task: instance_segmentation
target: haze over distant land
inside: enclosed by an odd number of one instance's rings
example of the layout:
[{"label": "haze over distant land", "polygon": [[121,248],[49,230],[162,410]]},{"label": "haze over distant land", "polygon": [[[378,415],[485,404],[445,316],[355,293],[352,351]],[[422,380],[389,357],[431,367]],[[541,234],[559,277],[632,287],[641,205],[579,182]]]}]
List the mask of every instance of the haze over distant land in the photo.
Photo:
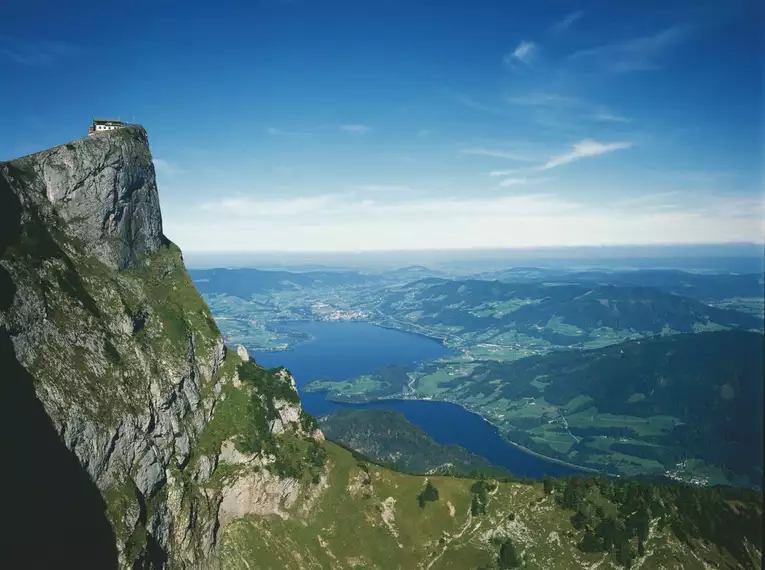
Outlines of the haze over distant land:
[{"label": "haze over distant land", "polygon": [[[0,123],[8,136],[0,138],[0,158],[12,158],[85,135],[91,115],[113,115],[143,124],[150,134],[167,234],[185,251],[334,251],[565,246],[593,244],[763,242],[763,217],[760,49],[761,14],[756,0],[639,2],[519,3],[500,1],[387,0],[383,2],[276,0],[216,5],[190,0],[180,12],[176,3],[132,2],[131,7],[90,0],[65,10],[51,2],[46,22],[39,20],[37,4],[6,2],[0,36],[0,76],[8,87],[0,92]],[[81,89],[106,74],[98,89]],[[109,79],[117,61],[119,81]]]},{"label": "haze over distant land", "polygon": [[702,272],[717,272],[750,273],[762,272],[765,267],[762,245],[751,243],[726,244],[643,246],[569,247],[494,249],[381,251],[361,252],[185,252],[184,257],[190,268],[235,267],[285,268],[298,271],[332,268],[337,269],[388,270],[421,264],[429,268],[468,273],[521,266],[626,269],[668,268]]}]

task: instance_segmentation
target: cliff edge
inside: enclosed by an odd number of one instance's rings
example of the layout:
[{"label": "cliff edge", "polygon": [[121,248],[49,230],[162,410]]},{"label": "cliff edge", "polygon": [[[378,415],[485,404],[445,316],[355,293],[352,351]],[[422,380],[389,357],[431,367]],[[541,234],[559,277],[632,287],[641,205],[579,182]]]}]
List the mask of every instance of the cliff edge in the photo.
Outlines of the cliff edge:
[{"label": "cliff edge", "polygon": [[[163,236],[155,174],[145,129],[136,126],[82,139],[0,165],[0,347],[3,486],[12,497],[8,510],[16,517],[0,535],[0,556],[19,558],[17,567],[140,568],[208,567],[224,522],[231,518],[228,495],[243,489],[233,476],[212,479],[223,449],[239,449],[251,454],[239,464],[258,463],[275,433],[291,431],[302,437],[313,431],[312,418],[303,414],[291,379],[283,372],[268,373],[227,350],[211,314],[186,273],[179,249]],[[227,399],[246,403],[246,416],[240,424],[211,423],[216,409]],[[258,444],[241,440],[243,425]],[[251,495],[263,478],[245,485]],[[264,490],[260,502],[275,510]],[[247,514],[249,507],[238,505],[236,514]],[[266,449],[274,457],[278,456],[278,445]],[[267,484],[289,479],[274,475]]]},{"label": "cliff edge", "polygon": [[45,197],[67,226],[68,232],[81,240],[85,251],[110,267],[124,269],[133,266],[139,257],[157,251],[163,242],[162,222],[154,170],[146,132],[141,126],[130,126],[107,134],[84,138],[32,155],[12,161],[4,167],[6,180],[13,180],[13,170],[25,177],[23,185],[27,194],[39,198]]}]

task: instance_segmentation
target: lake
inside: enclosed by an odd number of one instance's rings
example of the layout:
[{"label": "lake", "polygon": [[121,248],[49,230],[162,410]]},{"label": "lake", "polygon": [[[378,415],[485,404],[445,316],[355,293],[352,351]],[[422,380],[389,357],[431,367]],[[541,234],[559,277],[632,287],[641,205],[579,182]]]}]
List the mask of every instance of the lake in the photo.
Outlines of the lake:
[{"label": "lake", "polygon": [[[292,350],[275,352],[249,352],[257,363],[267,368],[284,366],[294,375],[298,388],[314,380],[321,379],[344,380],[373,371],[385,365],[409,365],[449,355],[451,351],[435,340],[415,334],[384,328],[364,322],[312,322],[281,323],[281,327],[312,336],[312,340],[299,343]],[[363,404],[347,404],[328,401],[323,393],[300,393],[303,407],[317,417],[338,409],[389,409],[399,411],[410,421],[425,431],[436,441],[442,444],[457,444],[522,477],[540,478],[546,475],[559,476],[578,472],[573,469],[526,453],[503,440],[496,428],[477,415],[456,404],[446,402],[415,400],[386,400]]]}]

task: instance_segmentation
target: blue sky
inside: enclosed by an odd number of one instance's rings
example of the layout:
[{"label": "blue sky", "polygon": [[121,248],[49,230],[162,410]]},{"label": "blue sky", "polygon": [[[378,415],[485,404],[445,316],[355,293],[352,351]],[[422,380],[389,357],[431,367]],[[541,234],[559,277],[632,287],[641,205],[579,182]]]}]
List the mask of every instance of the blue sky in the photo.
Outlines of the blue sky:
[{"label": "blue sky", "polygon": [[8,159],[83,136],[92,116],[117,116],[147,127],[155,161],[167,235],[187,251],[338,251],[562,245],[757,241],[763,240],[762,40],[757,27],[763,16],[754,0],[700,1],[567,1],[257,0],[249,3],[132,0],[120,3],[28,1],[5,7],[0,26],[0,159]]}]

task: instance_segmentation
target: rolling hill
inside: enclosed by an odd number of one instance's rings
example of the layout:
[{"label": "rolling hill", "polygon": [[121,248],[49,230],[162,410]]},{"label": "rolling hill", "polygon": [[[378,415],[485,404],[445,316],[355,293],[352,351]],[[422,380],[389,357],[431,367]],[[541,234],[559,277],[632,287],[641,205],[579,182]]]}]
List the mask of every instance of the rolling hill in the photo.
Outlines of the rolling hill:
[{"label": "rolling hill", "polygon": [[505,363],[481,363],[468,375],[447,380],[441,384],[447,398],[486,409],[502,404],[504,411],[502,423],[508,438],[535,451],[588,467],[611,469],[616,462],[615,473],[671,472],[679,463],[690,461],[706,465],[711,478],[759,486],[762,475],[763,335],[739,330],[702,333],[652,337],[593,350],[558,351]]},{"label": "rolling hill", "polygon": [[605,328],[619,337],[649,336],[663,332],[692,332],[702,330],[736,328],[747,330],[763,330],[763,319],[737,311],[710,306],[698,300],[663,291],[654,287],[630,286],[533,283],[506,283],[497,281],[428,279],[392,291],[379,306],[379,312],[405,322],[427,327],[431,326],[448,327],[453,334],[511,330],[561,346],[585,345],[593,334]]},{"label": "rolling hill", "polygon": [[201,294],[222,294],[236,296],[246,300],[256,293],[304,289],[316,287],[341,287],[369,285],[381,281],[380,277],[349,271],[321,271],[299,272],[253,269],[200,269],[188,271]]}]

